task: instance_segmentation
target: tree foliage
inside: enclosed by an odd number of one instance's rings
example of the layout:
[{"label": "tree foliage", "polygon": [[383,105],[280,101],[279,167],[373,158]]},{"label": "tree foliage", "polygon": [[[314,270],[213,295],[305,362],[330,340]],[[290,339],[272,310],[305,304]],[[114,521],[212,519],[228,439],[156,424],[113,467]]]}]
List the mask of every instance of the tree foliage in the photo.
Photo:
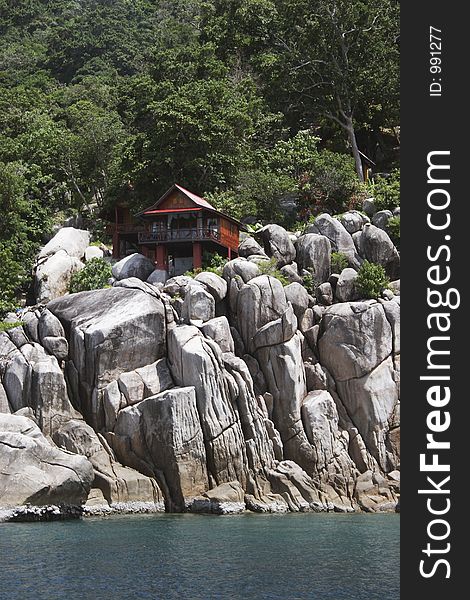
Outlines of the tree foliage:
[{"label": "tree foliage", "polygon": [[154,202],[174,181],[209,197],[221,208],[236,216],[290,222],[287,207],[299,201],[307,216],[321,209],[336,212],[351,204],[361,191],[354,170],[355,144],[386,170],[393,153],[390,134],[398,124],[398,6],[396,0],[188,0],[48,0],[0,0],[0,161],[2,168],[1,243],[23,249],[13,255],[28,271],[32,254],[59,211],[79,210],[95,217],[101,210],[124,200],[137,210]]},{"label": "tree foliage", "polygon": [[69,287],[69,292],[74,293],[98,289],[108,286],[108,282],[112,275],[112,267],[108,262],[101,258],[94,258],[87,262],[83,269],[74,273],[72,276]]}]

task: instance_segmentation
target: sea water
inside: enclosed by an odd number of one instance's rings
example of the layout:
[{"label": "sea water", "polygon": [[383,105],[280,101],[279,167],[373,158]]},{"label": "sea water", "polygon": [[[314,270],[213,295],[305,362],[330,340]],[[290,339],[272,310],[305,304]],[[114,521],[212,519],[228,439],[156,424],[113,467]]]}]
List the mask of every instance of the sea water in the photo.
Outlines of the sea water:
[{"label": "sea water", "polygon": [[47,523],[0,523],[0,600],[119,600],[136,599],[227,600],[231,599],[302,600],[399,600],[399,514],[308,514],[219,516],[158,514],[143,516],[119,516]]}]

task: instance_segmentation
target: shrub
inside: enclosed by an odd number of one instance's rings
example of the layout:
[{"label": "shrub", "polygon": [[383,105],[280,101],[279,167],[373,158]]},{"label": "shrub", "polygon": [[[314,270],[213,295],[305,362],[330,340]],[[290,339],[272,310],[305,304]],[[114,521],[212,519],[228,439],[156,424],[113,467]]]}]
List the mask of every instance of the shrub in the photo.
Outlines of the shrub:
[{"label": "shrub", "polygon": [[391,174],[388,178],[378,177],[376,181],[370,185],[370,190],[374,198],[375,205],[378,210],[392,210],[400,205],[400,172],[396,170],[391,173]]},{"label": "shrub", "polygon": [[204,253],[203,258],[203,271],[212,272],[220,276],[221,276],[224,266],[228,262],[228,258],[222,256],[218,254]]},{"label": "shrub", "polygon": [[108,262],[101,258],[94,258],[87,262],[83,269],[73,274],[69,288],[70,293],[100,289],[108,286],[108,281],[112,274],[112,267]]},{"label": "shrub", "polygon": [[201,268],[197,268],[195,269],[186,271],[184,274],[184,276],[194,278],[204,270]]},{"label": "shrub", "polygon": [[26,277],[25,269],[15,258],[12,249],[4,244],[0,243],[0,317],[13,310],[17,307],[17,297],[19,290],[25,281]]},{"label": "shrub", "polygon": [[309,273],[305,275],[304,275],[302,279],[303,279],[303,284],[306,289],[310,294],[314,294],[315,289],[316,285],[315,277],[313,273]]},{"label": "shrub", "polygon": [[314,155],[307,171],[300,179],[299,187],[300,193],[300,206],[305,216],[318,214],[322,212],[341,213],[351,209],[358,208],[365,196],[365,187],[358,179],[355,171],[354,162],[349,155],[335,153],[328,150],[322,150]]},{"label": "shrub", "polygon": [[331,268],[332,272],[340,274],[343,270],[349,266],[349,262],[347,257],[344,253],[340,252],[333,252],[331,255]]},{"label": "shrub", "polygon": [[258,265],[261,274],[271,276],[277,279],[281,282],[283,286],[289,285],[290,282],[288,280],[277,268],[277,262],[275,258],[271,258],[270,260],[266,261],[261,261]]},{"label": "shrub", "polygon": [[364,261],[358,271],[356,282],[357,287],[362,297],[365,298],[377,299],[381,294],[384,289],[388,287],[390,281],[385,272],[384,268],[380,265]]},{"label": "shrub", "polygon": [[4,332],[10,329],[21,326],[23,322],[17,321],[15,322],[0,322],[0,333]]},{"label": "shrub", "polygon": [[395,245],[398,249],[400,246],[400,216],[397,216],[390,218],[387,224],[387,232]]}]

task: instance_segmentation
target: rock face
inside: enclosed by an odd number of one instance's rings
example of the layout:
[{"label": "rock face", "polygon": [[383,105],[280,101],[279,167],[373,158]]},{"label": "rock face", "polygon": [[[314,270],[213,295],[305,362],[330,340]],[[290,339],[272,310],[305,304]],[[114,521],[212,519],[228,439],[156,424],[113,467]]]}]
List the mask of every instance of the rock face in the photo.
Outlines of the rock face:
[{"label": "rock face", "polygon": [[331,261],[331,244],[329,239],[325,236],[312,233],[308,233],[300,237],[297,241],[296,245],[298,262],[301,268],[313,272],[317,285],[327,281],[330,275]]},{"label": "rock face", "polygon": [[0,507],[13,507],[25,504],[37,505],[67,503],[73,505],[81,505],[87,498],[93,479],[93,467],[84,456],[63,452],[49,443],[40,430],[30,419],[21,416],[0,414]]},{"label": "rock face", "polygon": [[383,230],[370,224],[366,224],[362,231],[359,245],[363,252],[365,258],[371,262],[382,265],[392,280],[399,278],[399,270],[400,258],[397,250],[387,233]]},{"label": "rock face", "polygon": [[157,292],[146,292],[139,289],[115,287],[107,289],[70,295],[49,303],[48,308],[62,323],[69,336],[69,357],[65,369],[70,391],[73,399],[92,426],[100,430],[104,422],[103,396],[105,387],[122,373],[150,364],[165,355],[166,347],[165,334],[166,330],[164,305]]},{"label": "rock face", "polygon": [[239,247],[239,256],[246,258],[253,255],[265,255],[264,249],[254,238],[248,237],[242,241]]},{"label": "rock face", "polygon": [[136,465],[140,463],[146,464],[165,492],[166,506],[168,510],[182,512],[192,499],[208,488],[208,481],[205,446],[197,409],[195,391],[193,387],[171,389],[151,397],[134,406],[121,411],[113,435],[109,438],[121,459],[128,463],[134,461]]},{"label": "rock face", "polygon": [[[23,324],[0,334],[0,506],[61,502],[86,505],[86,512],[142,502],[156,510],[226,513],[336,510],[340,511],[393,509],[398,499],[400,448],[400,407],[398,391],[400,358],[399,296],[390,291],[378,300],[358,301],[355,281],[361,259],[375,260],[393,272],[399,255],[385,232],[368,222],[368,218],[351,210],[337,219],[324,214],[298,238],[276,225],[264,227],[260,234],[264,249],[251,237],[241,244],[241,257],[225,263],[222,277],[208,272],[161,281],[145,258],[137,254],[116,264],[114,287],[64,296],[24,311]],[[347,254],[351,267],[331,276],[330,256],[333,249]],[[290,283],[277,276],[261,275],[259,265],[271,257]],[[53,243],[41,259],[48,262],[67,250]],[[86,251],[88,240],[69,248],[75,255]],[[20,482],[22,468],[31,476]],[[66,256],[81,263],[84,256]]]},{"label": "rock face", "polygon": [[389,471],[395,460],[391,452],[388,439],[389,423],[398,400],[398,395],[392,358],[392,330],[382,305],[376,302],[371,301],[335,305],[326,311],[321,322],[318,344],[320,361],[334,378],[338,395],[354,425],[364,439],[367,449],[378,462],[384,471]]},{"label": "rock face", "polygon": [[70,420],[54,434],[54,441],[58,446],[76,454],[82,454],[89,460],[93,468],[94,476],[93,487],[99,489],[108,504],[139,502],[150,502],[156,504],[163,503],[163,497],[155,480],[127,467],[123,466],[114,459],[111,452],[105,448],[95,431],[88,425],[82,421]]},{"label": "rock face", "polygon": [[90,241],[90,235],[88,231],[76,229],[72,227],[66,227],[59,230],[55,236],[45,245],[39,253],[38,258],[40,260],[51,256],[59,252],[63,251],[69,256],[79,259],[83,258]]},{"label": "rock face", "polygon": [[135,253],[126,257],[113,265],[112,272],[113,277],[117,280],[121,280],[133,277],[135,277],[143,281],[146,281],[148,277],[152,274],[155,269],[154,263],[143,255]]},{"label": "rock face", "polygon": [[38,256],[35,267],[34,286],[37,302],[46,303],[55,298],[62,296],[67,293],[72,275],[83,268],[84,264],[81,260],[84,256],[90,240],[89,232],[69,227],[59,229],[57,234],[43,247]]},{"label": "rock face", "polygon": [[38,303],[46,303],[67,293],[70,283],[73,274],[82,269],[84,265],[77,257],[68,255],[64,250],[60,250],[37,265],[35,275],[35,293]]},{"label": "rock face", "polygon": [[267,225],[258,232],[264,244],[264,249],[267,255],[276,259],[278,267],[282,267],[293,262],[296,257],[296,251],[291,239],[287,231],[278,225]]},{"label": "rock face", "polygon": [[12,411],[17,411],[27,407],[31,408],[37,421],[46,435],[51,435],[64,422],[71,418],[80,418],[70,401],[63,373],[55,357],[47,354],[44,348],[35,342],[24,344],[17,348],[6,334],[0,334],[0,359],[2,378],[2,386]]},{"label": "rock face", "polygon": [[350,234],[339,220],[327,214],[322,214],[315,219],[315,223],[309,227],[307,231],[313,233],[318,233],[328,238],[331,243],[332,251],[344,253],[347,256],[350,264],[353,268],[357,268],[360,264],[360,258],[357,254],[353,240]]}]

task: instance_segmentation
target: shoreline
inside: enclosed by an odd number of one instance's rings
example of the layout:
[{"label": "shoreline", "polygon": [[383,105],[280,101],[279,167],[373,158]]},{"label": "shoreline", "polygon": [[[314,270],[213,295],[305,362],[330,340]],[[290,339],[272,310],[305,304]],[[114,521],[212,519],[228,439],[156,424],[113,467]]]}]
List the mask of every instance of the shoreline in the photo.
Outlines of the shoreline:
[{"label": "shoreline", "polygon": [[256,515],[324,514],[400,514],[400,507],[398,502],[394,507],[390,506],[378,511],[350,511],[307,509],[296,511],[275,510],[263,511],[255,511],[247,508],[226,506],[217,506],[210,507],[206,510],[189,509],[180,513],[169,512],[165,510],[163,503],[141,502],[129,502],[127,503],[120,503],[91,506],[61,505],[52,505],[36,506],[28,505],[6,508],[0,507],[0,523],[41,522],[64,521],[121,516],[161,514],[178,514],[226,516],[243,515],[251,514]]}]

